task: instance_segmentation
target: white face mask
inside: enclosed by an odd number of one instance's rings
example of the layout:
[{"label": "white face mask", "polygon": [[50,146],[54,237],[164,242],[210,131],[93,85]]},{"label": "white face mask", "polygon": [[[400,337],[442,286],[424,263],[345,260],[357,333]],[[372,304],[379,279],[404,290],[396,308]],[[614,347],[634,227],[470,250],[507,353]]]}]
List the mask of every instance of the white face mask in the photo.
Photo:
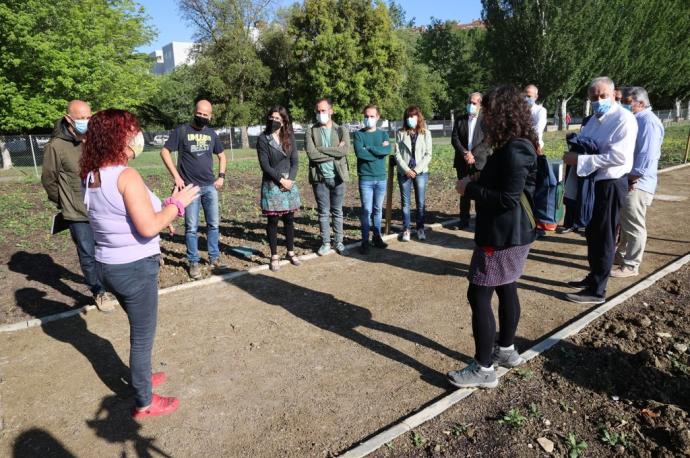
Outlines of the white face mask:
[{"label": "white face mask", "polygon": [[322,125],[326,125],[329,121],[330,119],[330,115],[327,113],[319,113],[317,114],[317,118],[318,122]]},{"label": "white face mask", "polygon": [[143,134],[140,130],[134,138],[129,142],[128,146],[133,152],[133,158],[136,158],[141,155],[143,151],[145,146],[145,142]]},{"label": "white face mask", "polygon": [[367,117],[366,119],[365,117],[364,123],[365,127],[369,129],[375,128],[377,124],[377,122],[375,118],[371,118]]}]

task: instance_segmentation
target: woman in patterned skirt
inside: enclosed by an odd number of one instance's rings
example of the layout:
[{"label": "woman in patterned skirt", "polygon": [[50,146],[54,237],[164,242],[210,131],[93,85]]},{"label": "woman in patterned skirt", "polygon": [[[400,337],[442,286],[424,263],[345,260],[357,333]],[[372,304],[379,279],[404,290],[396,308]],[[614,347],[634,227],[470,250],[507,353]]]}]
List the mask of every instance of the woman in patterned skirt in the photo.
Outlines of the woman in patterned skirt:
[{"label": "woman in patterned skirt", "polygon": [[[472,326],[475,343],[475,360],[465,369],[448,372],[449,382],[457,387],[495,387],[498,383],[494,366],[514,367],[525,362],[513,345],[520,314],[520,308],[516,282],[521,276],[530,247],[536,236],[532,207],[532,200],[536,178],[536,150],[538,142],[531,123],[529,108],[517,87],[501,86],[492,90],[482,101],[485,131],[494,152],[489,158],[477,181],[467,177],[457,182],[456,191],[476,201],[475,247],[470,265],[467,297],[472,309]],[[496,325],[490,301],[495,290],[498,297],[499,334],[497,344],[494,348]]]},{"label": "woman in patterned skirt", "polygon": [[261,206],[262,212],[267,218],[267,232],[271,253],[270,270],[275,271],[279,270],[280,264],[280,257],[277,253],[277,243],[278,221],[282,219],[284,225],[287,248],[287,258],[294,266],[299,266],[301,262],[294,252],[294,214],[301,206],[299,191],[295,181],[298,168],[298,154],[291,123],[286,109],[281,106],[274,106],[268,110],[266,117],[266,128],[257,140],[257,150],[259,162],[263,172],[261,190]]}]

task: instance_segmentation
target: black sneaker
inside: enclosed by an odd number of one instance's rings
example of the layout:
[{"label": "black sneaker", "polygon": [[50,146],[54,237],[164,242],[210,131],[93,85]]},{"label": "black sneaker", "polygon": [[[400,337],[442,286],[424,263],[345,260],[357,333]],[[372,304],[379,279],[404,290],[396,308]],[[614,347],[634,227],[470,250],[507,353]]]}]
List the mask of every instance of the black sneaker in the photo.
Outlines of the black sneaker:
[{"label": "black sneaker", "polygon": [[359,251],[361,254],[365,255],[369,254],[370,250],[370,245],[368,241],[362,241],[360,246]]},{"label": "black sneaker", "polygon": [[374,235],[372,242],[373,246],[380,249],[384,249],[388,247],[388,243],[384,242],[380,235]]},{"label": "black sneaker", "polygon": [[577,293],[571,293],[565,295],[565,299],[571,302],[582,304],[602,304],[605,302],[605,298],[601,296],[595,295],[590,289],[584,289]]},{"label": "black sneaker", "polygon": [[567,282],[567,285],[574,288],[586,288],[590,286],[590,282],[588,277],[583,278],[585,279],[572,281]]}]

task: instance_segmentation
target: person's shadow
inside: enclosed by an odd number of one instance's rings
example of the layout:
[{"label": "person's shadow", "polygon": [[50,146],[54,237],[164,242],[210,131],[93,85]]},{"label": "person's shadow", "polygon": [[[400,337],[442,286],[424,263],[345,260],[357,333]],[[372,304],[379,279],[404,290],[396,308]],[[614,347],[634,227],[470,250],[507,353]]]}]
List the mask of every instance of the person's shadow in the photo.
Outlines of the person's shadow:
[{"label": "person's shadow", "polygon": [[449,388],[445,375],[431,368],[393,347],[363,334],[356,328],[366,328],[390,334],[436,351],[456,360],[469,363],[472,358],[448,348],[416,332],[374,320],[371,311],[364,307],[338,300],[333,295],[310,289],[267,275],[248,276],[234,280],[233,284],[259,300],[268,304],[279,306],[295,316],[317,327],[346,338],[380,355],[408,366],[418,371],[422,379],[431,384],[443,388]]},{"label": "person's shadow", "polygon": [[[134,391],[130,384],[130,369],[118,355],[110,341],[90,331],[84,318],[80,314],[65,319],[47,323],[42,326],[42,330],[48,335],[59,341],[70,344],[89,361],[97,376],[113,393],[103,399],[92,420],[86,420],[87,425],[95,430],[96,434],[109,442],[116,443],[132,442],[139,457],[151,457],[150,450],[164,456],[169,456],[154,445],[155,439],[143,437],[138,433],[141,427],[131,416],[132,401]],[[38,308],[65,306],[45,298],[46,293],[33,288],[22,288],[15,293],[17,304],[38,304],[44,306]],[[24,311],[31,313],[32,309]]]},{"label": "person's shadow", "polygon": [[67,449],[60,441],[55,438],[48,432],[39,428],[32,428],[21,433],[15,440],[13,446],[13,458],[29,458],[34,457],[57,458],[76,458],[76,456]]}]

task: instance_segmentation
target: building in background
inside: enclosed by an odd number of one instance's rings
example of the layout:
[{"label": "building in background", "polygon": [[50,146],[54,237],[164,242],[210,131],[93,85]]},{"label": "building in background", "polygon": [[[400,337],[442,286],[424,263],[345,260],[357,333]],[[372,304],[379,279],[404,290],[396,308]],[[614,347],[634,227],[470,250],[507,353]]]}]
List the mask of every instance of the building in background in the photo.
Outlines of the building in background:
[{"label": "building in background", "polygon": [[170,73],[178,66],[184,64],[193,64],[193,59],[190,54],[195,43],[187,42],[177,42],[173,41],[159,49],[152,52],[148,55],[155,61],[152,70],[154,74],[159,75]]}]

